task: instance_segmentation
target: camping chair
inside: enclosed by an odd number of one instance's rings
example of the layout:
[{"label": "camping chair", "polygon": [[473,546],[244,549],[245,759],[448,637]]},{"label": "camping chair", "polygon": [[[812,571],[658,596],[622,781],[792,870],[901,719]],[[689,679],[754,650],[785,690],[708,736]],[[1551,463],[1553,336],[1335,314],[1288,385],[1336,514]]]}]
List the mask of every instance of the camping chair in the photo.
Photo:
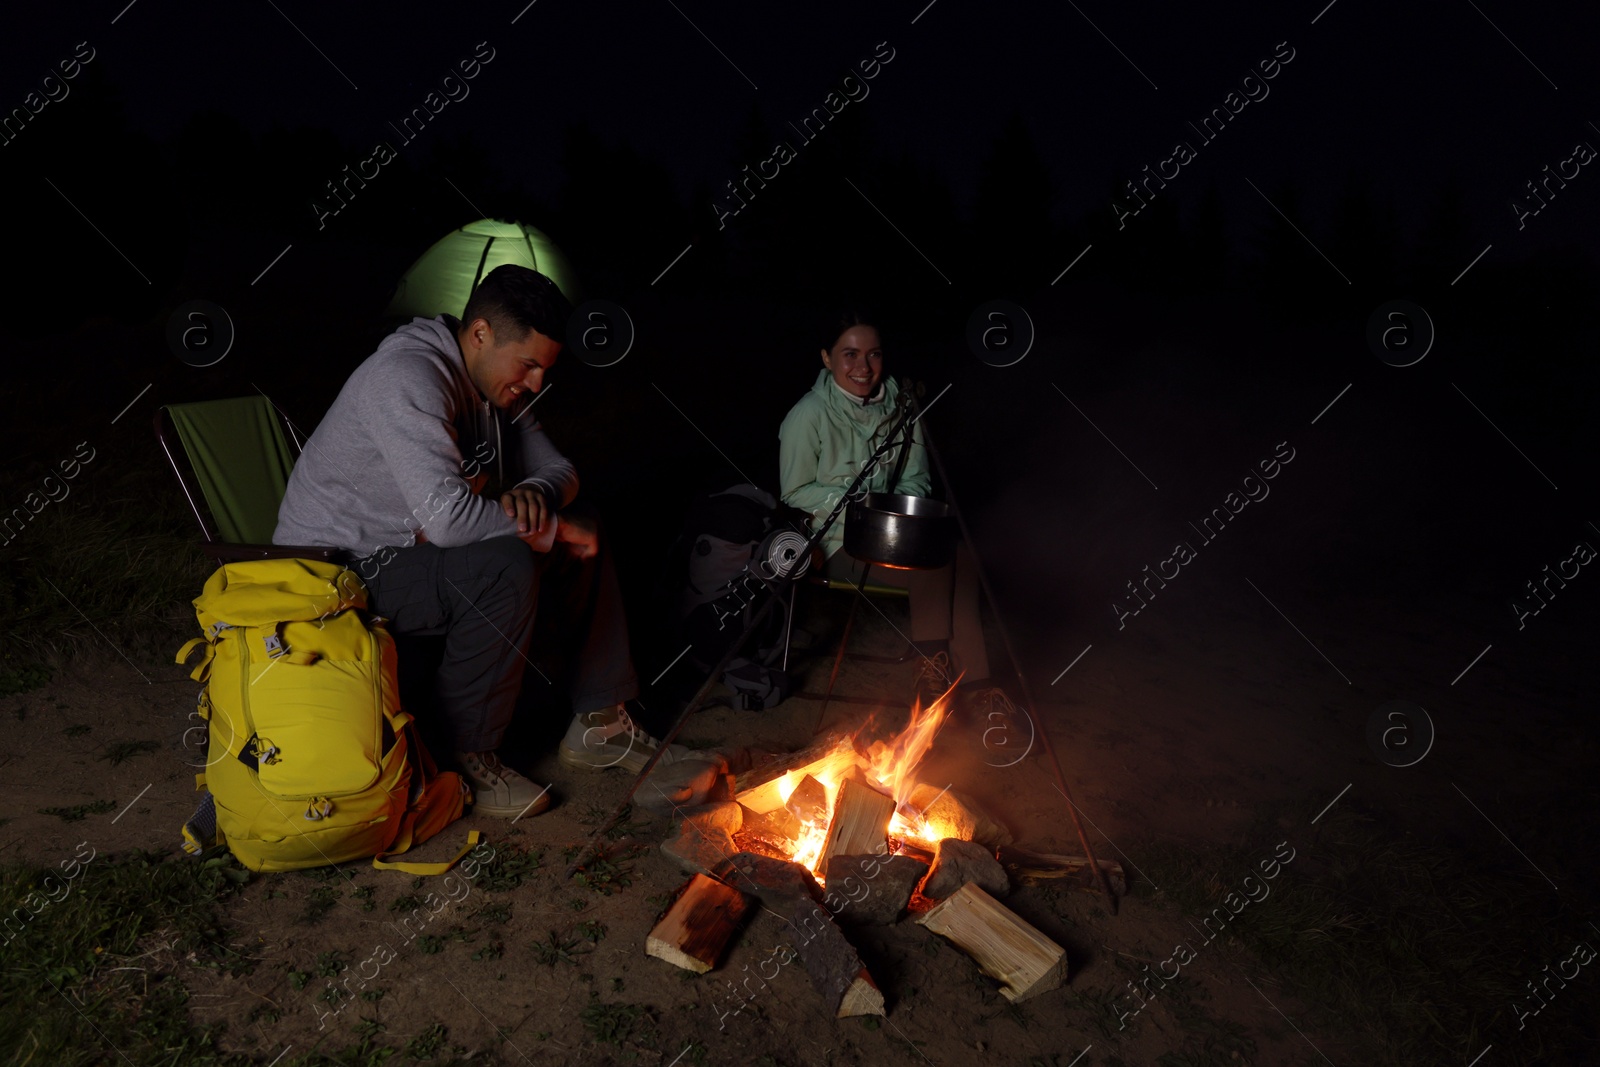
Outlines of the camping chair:
[{"label": "camping chair", "polygon": [[[320,546],[281,546],[270,543],[293,462],[304,444],[264,394],[239,398],[163,406],[155,413],[155,432],[202,530],[201,550],[220,564],[252,559],[297,558],[342,562],[343,550]],[[180,453],[187,459],[187,465],[179,462]]]},{"label": "camping chair", "polygon": [[[860,596],[887,598],[908,598],[909,589],[869,582],[859,590],[855,582],[830,577],[820,571],[809,571],[802,580],[791,585],[783,609],[785,613],[783,669],[787,670],[793,638],[793,621],[796,602],[803,588],[812,588],[832,593],[842,593],[851,598],[849,613],[835,651],[826,694],[806,692],[797,695],[813,699],[822,699],[825,705],[830,700],[851,703],[878,704],[879,700],[835,694],[833,690],[844,659],[890,664],[903,663],[917,655],[909,643],[905,652],[896,657],[848,651],[849,644]],[[866,577],[871,578],[872,573],[870,569]]]}]

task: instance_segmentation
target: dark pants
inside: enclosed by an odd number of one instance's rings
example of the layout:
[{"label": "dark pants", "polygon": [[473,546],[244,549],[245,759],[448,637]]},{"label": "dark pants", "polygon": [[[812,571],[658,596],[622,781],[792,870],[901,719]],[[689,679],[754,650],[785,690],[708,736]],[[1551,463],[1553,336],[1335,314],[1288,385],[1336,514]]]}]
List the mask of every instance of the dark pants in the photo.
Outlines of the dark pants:
[{"label": "dark pants", "polygon": [[[536,553],[517,537],[503,536],[451,549],[424,543],[399,550],[366,581],[371,611],[387,619],[391,633],[408,636],[444,635],[446,645],[434,685],[438,710],[449,723],[457,752],[496,750],[512,718],[522,684],[564,688],[575,714],[611,707],[638,694],[620,591],[604,538],[596,557],[580,561],[559,543],[549,553]],[[375,560],[357,568],[357,574],[373,573]]]}]

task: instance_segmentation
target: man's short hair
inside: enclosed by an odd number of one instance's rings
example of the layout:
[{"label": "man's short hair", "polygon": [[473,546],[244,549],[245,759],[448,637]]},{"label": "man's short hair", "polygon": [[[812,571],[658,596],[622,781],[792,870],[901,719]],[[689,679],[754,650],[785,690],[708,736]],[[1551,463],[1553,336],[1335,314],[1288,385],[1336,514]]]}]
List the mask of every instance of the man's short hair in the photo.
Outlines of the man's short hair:
[{"label": "man's short hair", "polygon": [[572,312],[571,305],[553,280],[536,271],[516,264],[505,264],[489,272],[473,291],[463,312],[462,323],[469,324],[481,317],[488,323],[498,342],[519,342],[525,339],[530,329],[564,344],[567,324]]}]

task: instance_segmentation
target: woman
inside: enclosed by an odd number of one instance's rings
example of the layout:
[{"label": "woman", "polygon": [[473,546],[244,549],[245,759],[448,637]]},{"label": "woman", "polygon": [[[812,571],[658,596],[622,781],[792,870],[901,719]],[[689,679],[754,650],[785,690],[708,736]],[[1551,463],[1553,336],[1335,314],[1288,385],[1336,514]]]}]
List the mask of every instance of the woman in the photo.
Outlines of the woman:
[{"label": "woman", "polygon": [[[823,523],[896,422],[899,385],[883,374],[884,358],[879,333],[868,317],[852,312],[839,318],[822,337],[821,359],[823,367],[810,391],[790,410],[779,429],[781,490],[783,502],[812,514],[814,527]],[[963,545],[958,548],[955,564],[934,570],[873,569],[870,582],[909,589],[912,641],[933,672],[951,682],[962,673],[963,690],[989,678],[989,666],[979,617],[977,572]],[[903,441],[887,452],[864,483],[864,491],[887,492],[897,466],[904,462],[893,492],[921,498],[930,495],[931,481],[922,426],[917,424],[908,452]],[[843,550],[844,513],[819,543],[828,577],[857,583],[866,565]]]}]

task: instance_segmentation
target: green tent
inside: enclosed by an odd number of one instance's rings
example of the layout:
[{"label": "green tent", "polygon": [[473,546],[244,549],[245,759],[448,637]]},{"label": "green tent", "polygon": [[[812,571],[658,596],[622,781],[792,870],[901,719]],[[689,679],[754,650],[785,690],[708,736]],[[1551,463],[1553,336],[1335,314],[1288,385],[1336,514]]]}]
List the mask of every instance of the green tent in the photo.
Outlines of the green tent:
[{"label": "green tent", "polygon": [[529,267],[552,279],[572,303],[577,303],[578,288],[575,274],[565,257],[544,233],[526,224],[485,219],[465,225],[434,244],[403,275],[387,310],[389,316],[408,320],[415,316],[431,317],[444,313],[460,316],[470,295],[483,276],[498,266],[511,263]]}]

